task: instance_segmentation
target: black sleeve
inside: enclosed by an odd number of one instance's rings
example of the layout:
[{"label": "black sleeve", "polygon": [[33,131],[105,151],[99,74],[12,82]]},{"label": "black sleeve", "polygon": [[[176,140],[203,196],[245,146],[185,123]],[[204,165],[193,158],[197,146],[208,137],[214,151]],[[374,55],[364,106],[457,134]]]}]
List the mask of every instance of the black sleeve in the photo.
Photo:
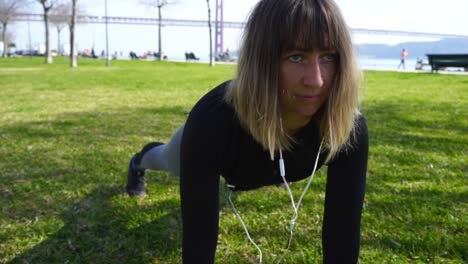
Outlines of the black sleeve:
[{"label": "black sleeve", "polygon": [[322,234],[323,252],[323,263],[357,263],[359,254],[360,242],[360,223],[365,190],[366,177],[368,154],[368,132],[366,122],[362,114],[357,121],[357,125],[354,136],[351,138],[352,148],[338,154],[328,167],[328,174],[327,178],[324,219]]},{"label": "black sleeve", "polygon": [[219,183],[221,151],[219,149],[225,135],[223,127],[226,122],[215,104],[207,105],[206,100],[202,100],[192,111],[185,125],[181,146],[181,164],[180,187],[183,228],[183,263],[201,263],[205,264],[214,263],[218,234],[219,208]]}]

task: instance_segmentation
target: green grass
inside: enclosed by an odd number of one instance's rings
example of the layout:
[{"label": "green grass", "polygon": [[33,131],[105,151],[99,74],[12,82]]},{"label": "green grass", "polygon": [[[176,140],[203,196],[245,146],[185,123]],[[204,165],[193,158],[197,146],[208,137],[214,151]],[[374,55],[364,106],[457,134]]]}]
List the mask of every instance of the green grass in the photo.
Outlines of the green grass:
[{"label": "green grass", "polygon": [[[127,162],[131,156],[149,141],[166,141],[185,119],[195,102],[214,86],[232,77],[235,70],[233,65],[219,65],[211,69],[206,64],[134,61],[113,61],[110,68],[104,67],[104,61],[80,60],[78,69],[69,68],[65,59],[57,59],[53,65],[44,65],[41,58],[0,59],[0,263],[180,263],[181,247],[181,225],[179,203],[178,180],[167,173],[151,172],[148,177],[148,196],[143,199],[130,199],[124,193]],[[368,120],[370,136],[370,153],[367,191],[362,224],[361,263],[468,263],[467,209],[468,76],[367,71],[365,75],[362,109]],[[269,187],[236,196],[236,203],[253,237],[264,250],[264,263],[272,263],[285,244],[288,235],[287,224],[292,211],[285,189]],[[321,229],[324,193],[325,172],[322,168],[303,202],[292,248],[283,263],[321,263]],[[255,249],[248,243],[238,222],[227,203],[223,191],[217,263],[257,263]],[[299,196],[303,186],[304,182],[293,184],[294,195]]]}]

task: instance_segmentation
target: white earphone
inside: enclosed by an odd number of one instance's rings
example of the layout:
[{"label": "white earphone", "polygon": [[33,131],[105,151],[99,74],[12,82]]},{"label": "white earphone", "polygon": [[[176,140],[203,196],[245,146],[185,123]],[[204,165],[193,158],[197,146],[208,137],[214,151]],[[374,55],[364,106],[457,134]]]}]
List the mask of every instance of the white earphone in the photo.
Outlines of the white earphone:
[{"label": "white earphone", "polygon": [[[322,142],[319,147],[314,166],[313,171],[306,186],[303,191],[297,203],[295,203],[293,195],[289,185],[285,177],[286,175],[286,170],[282,152],[280,149],[279,154],[280,152],[279,166],[280,174],[287,189],[292,205],[294,211],[291,219],[289,228],[290,234],[287,245],[286,249],[279,259],[276,263],[279,264],[283,259],[287,252],[288,252],[292,242],[293,233],[296,221],[298,217],[298,211],[302,201],[305,195],[311,184],[317,168],[318,163],[323,142]],[[253,240],[250,235],[246,226],[237,210],[232,201],[232,193],[235,187],[236,186],[231,185],[227,185],[228,189],[229,187],[228,198],[229,202],[235,214],[242,226],[250,243],[258,250],[259,254],[259,263],[262,264],[263,257],[262,252],[260,248]]]}]

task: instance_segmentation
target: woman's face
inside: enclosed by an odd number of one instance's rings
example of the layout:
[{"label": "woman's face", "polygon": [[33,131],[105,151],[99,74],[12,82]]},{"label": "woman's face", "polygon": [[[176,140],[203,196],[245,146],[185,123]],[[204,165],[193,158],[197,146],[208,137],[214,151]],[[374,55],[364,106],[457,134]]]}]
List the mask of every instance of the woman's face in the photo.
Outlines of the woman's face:
[{"label": "woman's face", "polygon": [[284,54],[281,58],[280,64],[279,93],[280,103],[283,111],[282,115],[284,119],[294,120],[294,122],[302,122],[304,126],[320,108],[328,97],[329,91],[334,81],[337,64],[337,55],[335,51],[308,51],[294,50]]}]

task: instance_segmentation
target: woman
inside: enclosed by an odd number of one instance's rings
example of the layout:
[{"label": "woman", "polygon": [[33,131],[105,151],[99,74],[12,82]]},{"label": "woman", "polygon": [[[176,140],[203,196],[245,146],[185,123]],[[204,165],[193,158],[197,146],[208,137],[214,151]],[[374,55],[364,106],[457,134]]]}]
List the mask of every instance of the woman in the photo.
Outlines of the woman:
[{"label": "woman", "polygon": [[221,84],[203,97],[192,110],[184,126],[180,128],[168,144],[150,143],[131,159],[126,190],[132,196],[145,194],[144,183],[144,169],[168,170],[180,177],[180,185],[183,225],[183,263],[213,263],[217,244],[219,209],[219,175],[223,176],[234,191],[249,190],[265,186],[297,181],[308,178],[314,170],[314,161],[318,158],[318,168],[326,165],[328,169],[322,239],[324,263],[357,263],[360,241],[360,221],[365,188],[368,151],[368,139],[366,121],[358,109],[359,73],[356,66],[349,31],[336,4],[331,0],[261,0],[253,10],[246,26],[239,55],[237,76],[234,80]]}]

